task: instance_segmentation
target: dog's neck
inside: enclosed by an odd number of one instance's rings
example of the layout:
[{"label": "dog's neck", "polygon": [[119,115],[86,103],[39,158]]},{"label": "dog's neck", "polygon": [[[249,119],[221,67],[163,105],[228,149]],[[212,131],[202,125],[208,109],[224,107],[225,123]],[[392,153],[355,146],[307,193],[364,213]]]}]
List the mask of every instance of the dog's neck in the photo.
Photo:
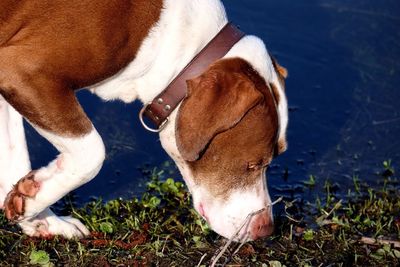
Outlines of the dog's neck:
[{"label": "dog's neck", "polygon": [[148,36],[144,40],[134,60],[117,74],[102,82],[91,86],[90,89],[102,98],[106,100],[118,99],[128,103],[138,99],[145,103],[149,102],[169,84],[192,59],[220,30],[227,22],[225,10],[220,0],[202,0],[200,5],[198,1],[176,0],[165,0],[162,12],[159,19],[150,31]]},{"label": "dog's neck", "polygon": [[[169,84],[192,59],[218,32],[227,22],[225,11],[220,1],[208,0],[211,4],[209,5],[204,4],[200,5],[193,1],[176,2],[177,1],[165,1],[165,8],[161,15],[160,20],[152,30],[151,34],[142,46],[135,61],[139,62],[146,59],[147,72],[135,81],[135,89],[140,100],[145,103],[150,101]],[[207,17],[206,21],[203,17]],[[149,58],[153,59],[149,62]]]}]

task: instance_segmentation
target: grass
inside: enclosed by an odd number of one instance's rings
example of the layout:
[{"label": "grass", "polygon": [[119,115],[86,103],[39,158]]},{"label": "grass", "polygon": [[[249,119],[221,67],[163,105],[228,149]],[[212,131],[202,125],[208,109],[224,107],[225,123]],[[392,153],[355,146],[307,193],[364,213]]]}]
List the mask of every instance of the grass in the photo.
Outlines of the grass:
[{"label": "grass", "polygon": [[[68,240],[58,237],[46,240],[28,237],[20,233],[16,225],[10,225],[0,214],[0,266],[22,266],[26,265],[45,266],[208,266],[226,241],[214,233],[192,208],[190,195],[184,185],[171,179],[162,180],[162,172],[153,171],[146,193],[139,199],[124,200],[118,199],[104,203],[100,200],[94,201],[79,209],[74,207],[71,196],[64,199],[63,212],[72,212],[74,217],[81,219],[93,234],[89,238],[78,240]],[[311,202],[300,200],[285,200],[278,204],[281,211],[275,219],[277,228],[270,238],[245,244],[236,252],[232,245],[218,262],[219,266],[342,266],[399,266],[400,259],[400,185],[390,161],[385,161],[381,178],[382,184],[378,189],[372,189],[355,176],[353,180],[354,186],[344,195],[336,194],[330,181],[325,182],[324,190]],[[309,180],[304,182],[304,187],[313,187],[317,178],[311,175]]]}]

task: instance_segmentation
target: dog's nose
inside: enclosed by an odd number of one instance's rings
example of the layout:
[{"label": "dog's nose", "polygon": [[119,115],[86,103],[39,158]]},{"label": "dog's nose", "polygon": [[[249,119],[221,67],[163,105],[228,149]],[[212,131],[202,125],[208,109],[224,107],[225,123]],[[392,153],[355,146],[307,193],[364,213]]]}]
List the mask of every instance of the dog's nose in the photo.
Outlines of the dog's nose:
[{"label": "dog's nose", "polygon": [[271,212],[267,212],[266,210],[254,216],[251,222],[250,227],[250,236],[252,240],[254,240],[265,237],[271,235],[274,229],[273,223],[272,216]]}]

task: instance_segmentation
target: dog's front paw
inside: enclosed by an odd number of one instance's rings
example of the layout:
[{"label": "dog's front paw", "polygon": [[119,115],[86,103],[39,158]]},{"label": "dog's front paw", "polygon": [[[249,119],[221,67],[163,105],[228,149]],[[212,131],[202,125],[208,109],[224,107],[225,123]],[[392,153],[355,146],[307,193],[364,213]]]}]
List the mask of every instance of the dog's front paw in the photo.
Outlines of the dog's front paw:
[{"label": "dog's front paw", "polygon": [[63,217],[59,217],[54,214],[50,209],[46,209],[46,210],[39,214],[37,217],[19,222],[19,225],[24,233],[30,236],[41,237],[47,238],[52,236],[59,235],[69,239],[74,238],[82,238],[91,234],[89,231],[78,219],[73,218],[69,216]]},{"label": "dog's front paw", "polygon": [[26,198],[32,198],[36,196],[40,189],[40,183],[34,180],[35,175],[35,171],[31,171],[31,172],[21,179],[18,182],[8,194],[4,202],[4,206],[6,218],[13,221],[19,221],[24,219],[25,206],[25,202]]}]

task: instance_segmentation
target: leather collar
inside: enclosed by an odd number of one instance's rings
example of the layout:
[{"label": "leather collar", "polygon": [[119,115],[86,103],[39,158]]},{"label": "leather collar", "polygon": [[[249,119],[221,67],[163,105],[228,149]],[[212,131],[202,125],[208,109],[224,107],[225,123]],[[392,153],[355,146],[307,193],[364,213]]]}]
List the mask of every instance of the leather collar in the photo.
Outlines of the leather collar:
[{"label": "leather collar", "polygon": [[[221,30],[191,61],[162,92],[158,95],[149,103],[143,107],[139,114],[139,118],[144,128],[152,132],[160,132],[164,127],[168,121],[169,116],[173,111],[185,97],[187,93],[187,88],[186,81],[198,76],[206,70],[210,64],[223,57],[245,34],[232,24],[228,22]],[[146,116],[149,120],[155,124],[156,128],[149,127],[144,121],[144,116]]]}]

